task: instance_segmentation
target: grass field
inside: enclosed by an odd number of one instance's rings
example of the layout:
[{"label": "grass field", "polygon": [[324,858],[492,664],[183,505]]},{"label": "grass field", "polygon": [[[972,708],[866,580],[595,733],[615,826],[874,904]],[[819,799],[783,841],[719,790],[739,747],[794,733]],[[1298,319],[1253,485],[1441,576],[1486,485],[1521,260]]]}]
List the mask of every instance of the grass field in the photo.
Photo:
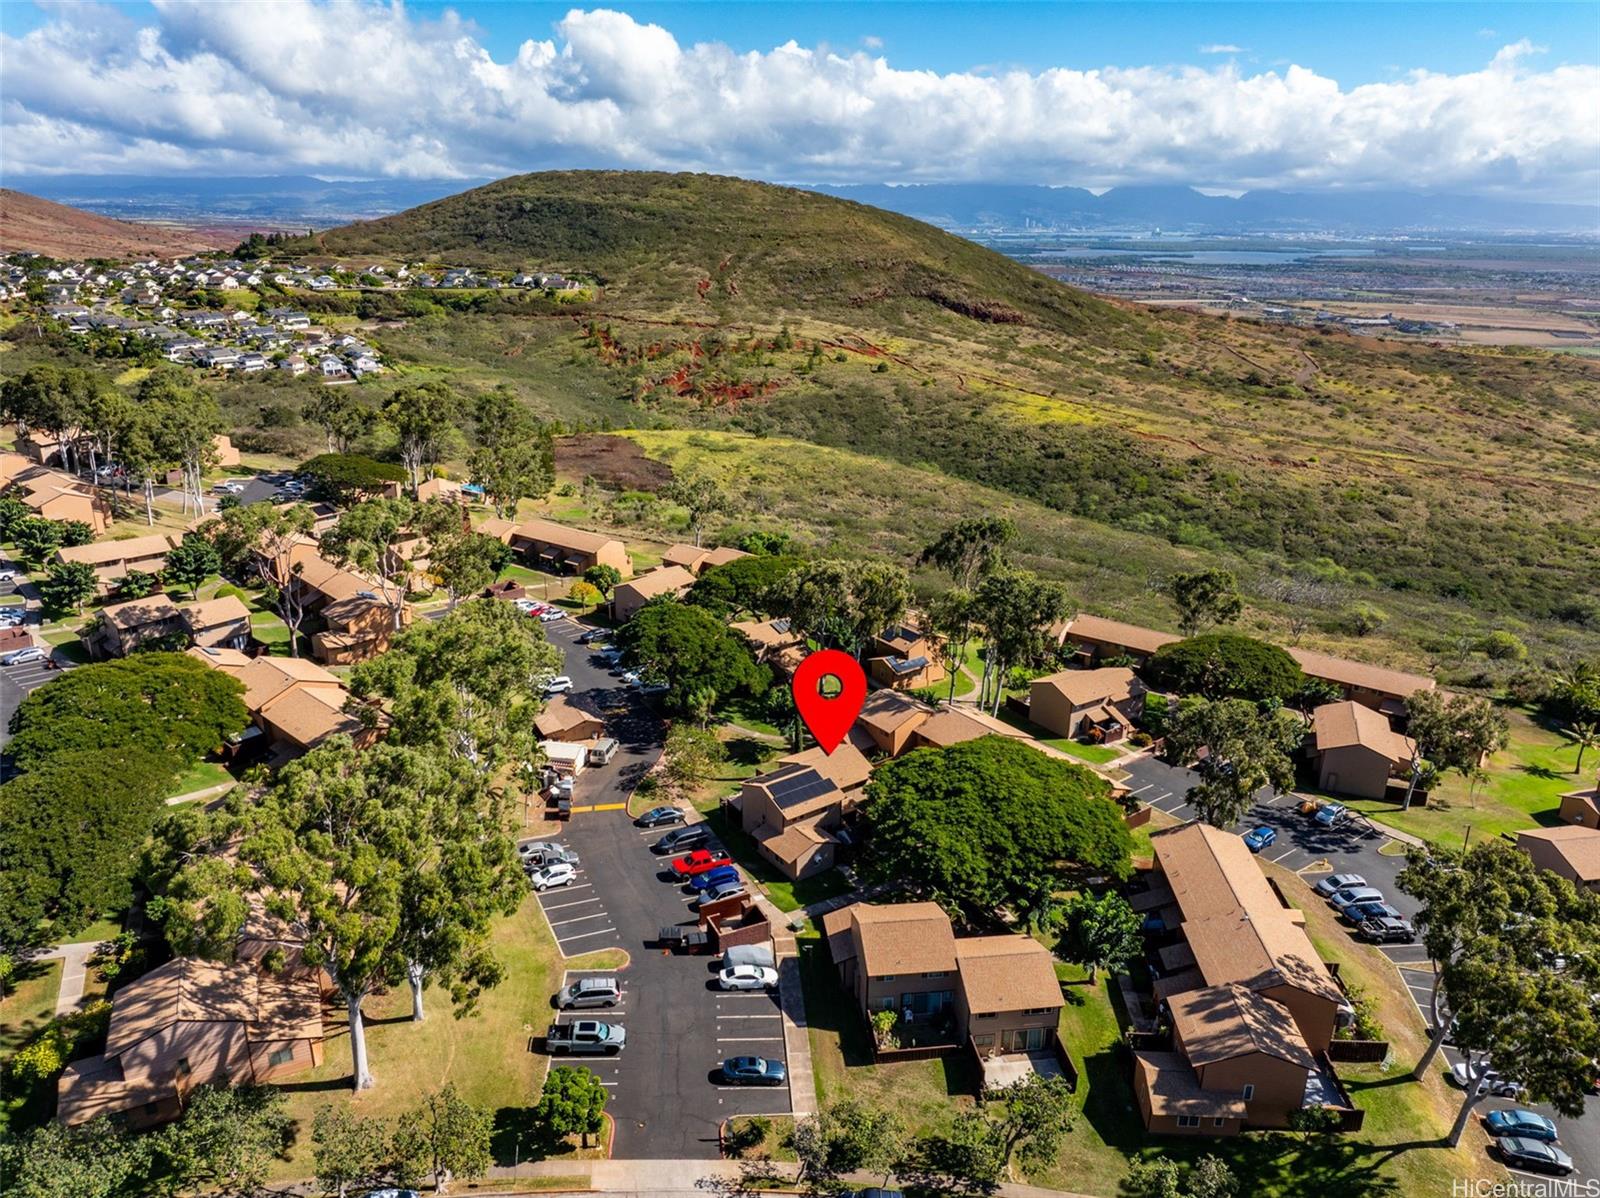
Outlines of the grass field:
[{"label": "grass field", "polygon": [[0,1066],[53,1018],[63,965],[59,960],[28,962],[21,966],[8,984],[0,1001]]},{"label": "grass field", "polygon": [[[428,1018],[420,1024],[411,1021],[410,991],[403,986],[364,1003],[369,1064],[377,1085],[357,1095],[349,1089],[351,1066],[348,1038],[342,1019],[334,1017],[327,1023],[324,1065],[282,1083],[299,1132],[287,1158],[274,1168],[278,1180],[310,1175],[309,1124],[318,1108],[329,1103],[347,1104],[360,1115],[394,1118],[413,1108],[421,1093],[452,1081],[465,1099],[496,1112],[496,1162],[511,1165],[516,1133],[526,1129],[546,1071],[548,1058],[533,1052],[533,1040],[552,1020],[551,998],[565,968],[620,967],[627,955],[616,949],[563,962],[536,903],[530,898],[516,915],[499,922],[493,937],[494,948],[506,968],[505,981],[482,996],[475,1013],[459,1020],[452,1016],[447,996],[431,986],[426,996]],[[531,1137],[525,1140],[521,1154],[526,1158]]]},{"label": "grass field", "polygon": [[1565,736],[1541,724],[1525,710],[1509,709],[1511,739],[1506,749],[1492,756],[1484,780],[1473,785],[1452,771],[1430,795],[1426,807],[1415,804],[1410,811],[1401,811],[1396,804],[1387,801],[1340,798],[1345,803],[1401,830],[1434,842],[1458,846],[1469,840],[1556,824],[1560,797],[1564,792],[1582,789],[1593,777],[1591,766],[1600,762],[1595,752],[1587,754],[1585,774],[1574,773],[1578,750]]},{"label": "grass field", "polygon": [[223,784],[231,785],[235,780],[232,774],[220,763],[203,759],[187,770],[173,782],[167,793],[169,798],[188,794]]}]

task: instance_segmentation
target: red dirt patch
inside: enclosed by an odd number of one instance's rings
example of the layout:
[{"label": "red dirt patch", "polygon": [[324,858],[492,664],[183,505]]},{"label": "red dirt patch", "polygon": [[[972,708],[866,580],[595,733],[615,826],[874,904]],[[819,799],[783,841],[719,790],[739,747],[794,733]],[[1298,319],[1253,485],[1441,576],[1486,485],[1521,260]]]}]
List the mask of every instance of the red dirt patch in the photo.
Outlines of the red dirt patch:
[{"label": "red dirt patch", "polygon": [[647,458],[636,443],[624,437],[600,434],[580,434],[555,439],[556,468],[560,474],[579,478],[592,477],[603,486],[616,490],[657,492],[665,488],[672,482],[672,470],[666,463]]}]

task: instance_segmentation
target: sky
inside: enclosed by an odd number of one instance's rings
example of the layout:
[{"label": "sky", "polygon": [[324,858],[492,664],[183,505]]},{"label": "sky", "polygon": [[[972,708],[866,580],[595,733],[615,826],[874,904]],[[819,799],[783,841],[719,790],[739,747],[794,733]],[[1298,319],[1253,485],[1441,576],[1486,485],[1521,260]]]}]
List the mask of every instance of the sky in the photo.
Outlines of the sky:
[{"label": "sky", "polygon": [[714,171],[793,183],[1005,182],[1102,187],[1181,183],[1213,190],[1425,189],[1559,201],[1600,202],[1600,3],[969,3],[647,3],[585,8],[546,3],[335,0],[160,0],[138,4],[0,2],[0,174],[315,174],[327,177],[485,178],[528,170],[605,166]]}]

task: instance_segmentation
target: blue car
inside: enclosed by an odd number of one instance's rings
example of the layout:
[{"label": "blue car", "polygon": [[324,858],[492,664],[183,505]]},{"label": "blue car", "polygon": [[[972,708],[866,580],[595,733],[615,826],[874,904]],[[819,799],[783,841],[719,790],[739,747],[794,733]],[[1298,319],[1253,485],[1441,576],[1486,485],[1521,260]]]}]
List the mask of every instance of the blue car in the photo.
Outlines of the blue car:
[{"label": "blue car", "polygon": [[731,865],[717,867],[704,873],[692,877],[689,882],[695,890],[703,892],[714,888],[725,883],[736,882],[740,880],[737,868]]},{"label": "blue car", "polygon": [[750,1056],[728,1058],[721,1066],[721,1079],[727,1085],[759,1085],[776,1086],[786,1084],[786,1069],[783,1061]]},{"label": "blue car", "polygon": [[1274,844],[1277,839],[1277,832],[1273,827],[1261,825],[1242,835],[1245,845],[1254,853],[1259,853],[1265,848]]},{"label": "blue car", "polygon": [[1553,1143],[1558,1137],[1557,1129],[1551,1120],[1535,1112],[1525,1109],[1492,1110],[1485,1118],[1485,1125],[1491,1137],[1511,1136]]}]

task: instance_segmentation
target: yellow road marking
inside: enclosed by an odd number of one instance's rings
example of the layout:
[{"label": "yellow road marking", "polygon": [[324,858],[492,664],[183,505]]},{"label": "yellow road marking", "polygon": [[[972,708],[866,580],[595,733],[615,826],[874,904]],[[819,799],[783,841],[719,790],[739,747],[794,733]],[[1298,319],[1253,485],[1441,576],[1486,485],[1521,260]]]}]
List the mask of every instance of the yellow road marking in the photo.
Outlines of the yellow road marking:
[{"label": "yellow road marking", "polygon": [[617,810],[625,809],[626,803],[612,803],[610,804],[586,805],[573,806],[569,809],[571,813],[578,813]]}]

